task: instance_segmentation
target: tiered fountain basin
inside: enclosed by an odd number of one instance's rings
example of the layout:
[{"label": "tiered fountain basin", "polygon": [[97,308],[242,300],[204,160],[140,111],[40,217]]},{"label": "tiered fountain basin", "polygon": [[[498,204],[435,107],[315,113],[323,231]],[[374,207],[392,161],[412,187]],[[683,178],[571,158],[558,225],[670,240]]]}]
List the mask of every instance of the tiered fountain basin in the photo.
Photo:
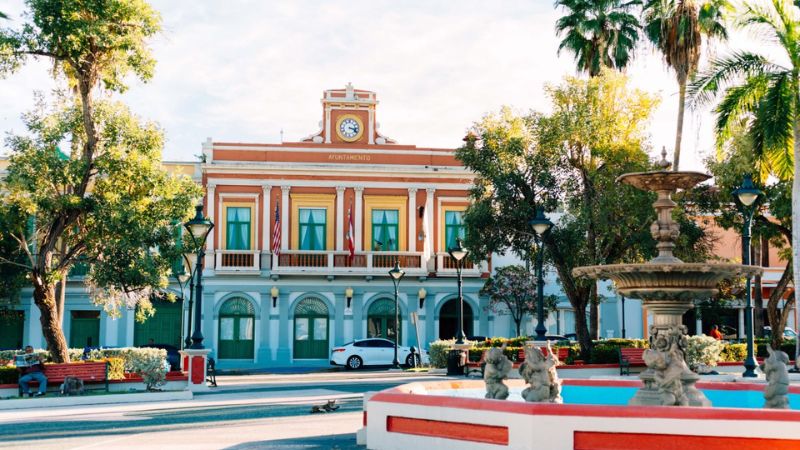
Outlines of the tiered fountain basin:
[{"label": "tiered fountain basin", "polygon": [[562,393],[564,404],[524,403],[518,394],[525,386],[523,380],[507,380],[511,393],[507,400],[484,400],[485,385],[483,381],[416,382],[381,391],[365,399],[366,444],[369,449],[505,449],[592,450],[689,449],[718,450],[773,450],[800,449],[800,386],[791,386],[789,395],[791,410],[762,410],[764,384],[738,383],[698,382],[697,386],[711,401],[714,407],[625,406],[642,384],[639,380],[596,380],[564,379]]}]

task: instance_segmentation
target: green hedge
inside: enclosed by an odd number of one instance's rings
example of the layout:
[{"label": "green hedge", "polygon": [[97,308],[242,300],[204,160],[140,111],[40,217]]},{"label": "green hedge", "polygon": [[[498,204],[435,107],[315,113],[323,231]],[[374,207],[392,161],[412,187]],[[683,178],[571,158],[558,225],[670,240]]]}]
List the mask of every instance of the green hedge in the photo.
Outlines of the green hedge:
[{"label": "green hedge", "polygon": [[744,361],[747,352],[746,348],[746,344],[725,344],[721,353],[720,354],[720,360],[727,362],[737,362]]},{"label": "green hedge", "polygon": [[[781,345],[780,350],[784,352],[788,355],[791,360],[794,360],[796,355],[795,354],[796,344],[794,339],[790,340],[784,340]],[[770,344],[768,343],[756,343],[756,356],[761,357],[767,358],[768,354],[766,347]]]}]

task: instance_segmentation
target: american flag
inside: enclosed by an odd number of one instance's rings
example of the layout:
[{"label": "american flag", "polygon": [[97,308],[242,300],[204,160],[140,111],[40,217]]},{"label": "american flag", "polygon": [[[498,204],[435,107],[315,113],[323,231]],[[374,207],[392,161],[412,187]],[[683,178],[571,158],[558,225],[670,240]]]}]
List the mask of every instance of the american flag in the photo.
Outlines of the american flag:
[{"label": "american flag", "polygon": [[281,244],[281,231],[280,214],[279,210],[280,206],[278,203],[275,210],[275,223],[273,235],[272,252],[275,256],[279,256],[280,252]]},{"label": "american flag", "polygon": [[348,245],[350,256],[350,262],[352,263],[355,255],[354,236],[354,229],[352,213],[352,205],[348,215],[348,223],[349,221],[347,236]]}]

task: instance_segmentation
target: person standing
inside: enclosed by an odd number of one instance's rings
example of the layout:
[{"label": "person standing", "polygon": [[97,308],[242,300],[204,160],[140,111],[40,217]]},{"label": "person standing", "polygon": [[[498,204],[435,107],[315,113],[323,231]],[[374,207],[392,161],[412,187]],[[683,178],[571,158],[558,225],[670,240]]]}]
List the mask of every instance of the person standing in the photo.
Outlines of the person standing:
[{"label": "person standing", "polygon": [[717,340],[722,340],[723,336],[719,329],[718,325],[713,325],[709,335]]},{"label": "person standing", "polygon": [[[27,395],[37,397],[46,395],[47,383],[47,378],[43,372],[43,366],[41,357],[37,355],[33,355],[33,347],[29,345],[25,347],[26,360],[31,361],[31,364],[26,366],[18,367],[21,375],[19,379],[19,384],[22,390],[22,396]],[[39,385],[39,391],[35,394],[31,395],[29,384],[32,381],[37,381]]]}]

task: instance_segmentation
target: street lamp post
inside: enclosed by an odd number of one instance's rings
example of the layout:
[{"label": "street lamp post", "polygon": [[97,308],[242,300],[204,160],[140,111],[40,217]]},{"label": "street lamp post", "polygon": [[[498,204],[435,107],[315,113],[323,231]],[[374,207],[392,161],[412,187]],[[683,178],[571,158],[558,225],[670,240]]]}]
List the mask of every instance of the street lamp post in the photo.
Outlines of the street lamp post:
[{"label": "street lamp post", "polygon": [[196,255],[193,253],[185,253],[183,256],[186,266],[189,271],[189,296],[187,316],[187,325],[184,343],[184,348],[189,348],[192,342],[191,338],[192,320],[192,311],[194,292],[194,272],[196,260]]},{"label": "street lamp post", "polygon": [[462,277],[463,262],[469,251],[463,247],[461,239],[457,237],[456,242],[456,246],[449,249],[448,253],[456,262],[457,279],[458,311],[456,338],[455,344],[459,345],[464,343],[465,335],[463,329],[463,300]]},{"label": "street lamp post", "polygon": [[398,369],[400,368],[398,357],[399,322],[399,283],[405,273],[400,267],[398,259],[396,260],[393,268],[389,270],[389,274],[392,280],[394,287],[395,318],[394,325],[394,349],[393,368]]},{"label": "street lamp post", "polygon": [[194,218],[183,225],[189,232],[193,242],[194,246],[197,250],[197,262],[194,270],[196,274],[196,279],[195,284],[197,304],[194,313],[194,331],[191,338],[192,342],[191,349],[204,349],[202,344],[203,338],[201,329],[202,293],[202,261],[205,254],[204,249],[207,238],[214,225],[209,219],[203,216],[203,205],[201,204],[196,206],[196,214]]},{"label": "street lamp post", "polygon": [[544,283],[543,276],[543,256],[544,244],[542,239],[545,233],[551,228],[553,224],[544,214],[543,208],[537,208],[535,217],[529,222],[534,231],[534,240],[538,247],[536,263],[537,291],[537,317],[536,336],[535,340],[542,341],[546,340],[546,328],[544,324],[544,304],[543,287]]},{"label": "street lamp post", "polygon": [[625,295],[621,296],[622,317],[622,323],[621,334],[622,340],[626,338],[625,317]]},{"label": "street lamp post", "polygon": [[[743,265],[750,265],[750,244],[752,219],[756,208],[752,206],[763,192],[754,186],[751,175],[747,173],[744,177],[742,185],[733,192],[738,199],[742,206],[744,219],[742,234],[742,247]],[[745,310],[745,323],[747,343],[747,356],[744,364],[745,370],[742,377],[757,377],[755,370],[757,363],[754,356],[753,310],[751,288],[751,278],[747,274],[746,281],[746,288],[745,297],[746,301]]]}]

